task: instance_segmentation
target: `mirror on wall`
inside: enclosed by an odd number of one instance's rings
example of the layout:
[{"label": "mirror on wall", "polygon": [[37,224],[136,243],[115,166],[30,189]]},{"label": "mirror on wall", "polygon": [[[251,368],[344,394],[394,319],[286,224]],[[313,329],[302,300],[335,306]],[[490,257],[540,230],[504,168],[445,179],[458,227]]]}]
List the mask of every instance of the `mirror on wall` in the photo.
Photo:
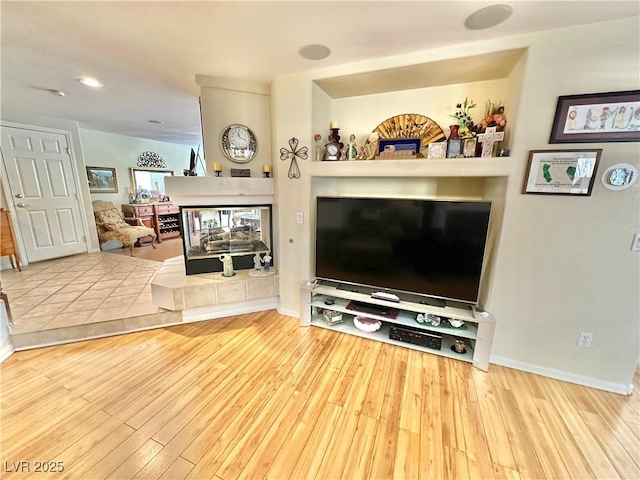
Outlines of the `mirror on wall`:
[{"label": "mirror on wall", "polygon": [[164,179],[168,176],[173,176],[173,171],[168,169],[146,168],[131,168],[132,192],[138,202],[158,202],[166,200]]}]

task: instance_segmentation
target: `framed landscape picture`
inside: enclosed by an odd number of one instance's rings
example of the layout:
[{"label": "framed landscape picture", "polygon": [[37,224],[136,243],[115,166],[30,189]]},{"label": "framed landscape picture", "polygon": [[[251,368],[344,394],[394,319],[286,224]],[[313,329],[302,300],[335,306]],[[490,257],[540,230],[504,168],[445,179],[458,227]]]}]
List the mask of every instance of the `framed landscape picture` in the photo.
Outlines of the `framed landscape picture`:
[{"label": "framed landscape picture", "polygon": [[524,182],[522,193],[564,195],[576,195],[587,196],[591,195],[592,190],[602,149],[585,149],[580,150],[543,151],[543,150],[530,151],[528,165]]},{"label": "framed landscape picture", "polygon": [[640,90],[627,91],[563,96],[558,98],[555,116],[549,143],[553,144],[562,143],[619,142],[640,142]]},{"label": "framed landscape picture", "polygon": [[86,167],[90,193],[118,193],[118,186],[116,172],[115,168],[103,167]]}]

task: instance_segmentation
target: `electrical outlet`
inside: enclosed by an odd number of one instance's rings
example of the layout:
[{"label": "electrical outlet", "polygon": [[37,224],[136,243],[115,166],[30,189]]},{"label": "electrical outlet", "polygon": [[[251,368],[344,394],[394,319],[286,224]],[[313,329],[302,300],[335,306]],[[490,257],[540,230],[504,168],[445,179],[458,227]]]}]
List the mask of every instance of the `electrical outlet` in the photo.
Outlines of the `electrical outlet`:
[{"label": "electrical outlet", "polygon": [[593,334],[591,333],[581,332],[579,336],[578,343],[576,344],[580,347],[583,347],[587,348],[591,346],[593,339]]},{"label": "electrical outlet", "polygon": [[303,212],[297,212],[296,216],[296,220],[298,224],[303,224]]}]

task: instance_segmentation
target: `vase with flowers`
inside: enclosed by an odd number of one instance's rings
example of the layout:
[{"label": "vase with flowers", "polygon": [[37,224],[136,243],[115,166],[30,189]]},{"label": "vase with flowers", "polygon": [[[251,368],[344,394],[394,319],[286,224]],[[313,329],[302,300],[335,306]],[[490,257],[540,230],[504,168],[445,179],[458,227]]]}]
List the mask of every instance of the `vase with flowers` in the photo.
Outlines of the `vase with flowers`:
[{"label": "vase with flowers", "polygon": [[476,108],[476,104],[471,100],[465,98],[464,102],[456,105],[456,110],[455,114],[450,116],[457,120],[457,130],[458,138],[465,139],[474,137],[476,134],[476,128],[469,112],[474,108]]},{"label": "vase with flowers", "polygon": [[507,121],[505,114],[504,115],[505,108],[502,104],[502,102],[494,103],[489,100],[487,102],[484,118],[477,127],[477,133],[484,133],[488,127],[496,127],[496,131],[499,132],[504,131]]}]

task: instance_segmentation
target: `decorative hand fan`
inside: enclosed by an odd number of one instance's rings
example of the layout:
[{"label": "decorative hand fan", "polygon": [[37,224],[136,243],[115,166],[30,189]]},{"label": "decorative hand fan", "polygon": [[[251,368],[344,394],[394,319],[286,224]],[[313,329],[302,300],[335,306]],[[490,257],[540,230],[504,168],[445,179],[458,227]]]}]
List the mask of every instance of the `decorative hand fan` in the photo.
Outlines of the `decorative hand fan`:
[{"label": "decorative hand fan", "polygon": [[429,143],[445,140],[446,136],[440,126],[431,119],[419,114],[403,114],[389,118],[376,127],[373,132],[377,133],[381,139],[398,138],[422,138],[421,146],[424,150]]}]

